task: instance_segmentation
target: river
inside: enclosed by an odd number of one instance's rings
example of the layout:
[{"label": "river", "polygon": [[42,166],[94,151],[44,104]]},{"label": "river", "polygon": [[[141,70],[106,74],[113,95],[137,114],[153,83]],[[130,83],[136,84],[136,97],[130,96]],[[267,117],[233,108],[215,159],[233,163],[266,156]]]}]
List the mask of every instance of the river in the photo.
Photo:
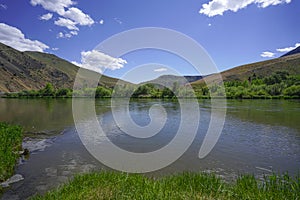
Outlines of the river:
[{"label": "river", "polygon": [[[260,178],[273,172],[280,173],[287,172],[293,176],[300,172],[300,100],[227,100],[226,105],[227,110],[225,123],[219,140],[211,152],[203,159],[198,158],[199,149],[203,141],[204,135],[207,130],[211,114],[211,105],[210,100],[199,100],[200,119],[196,137],[191,145],[181,157],[170,165],[161,169],[144,175],[157,177],[185,171],[198,171],[213,172],[230,181],[236,178],[239,174],[250,173]],[[65,182],[75,174],[101,170],[109,170],[110,168],[102,164],[90,154],[82,143],[78,135],[74,124],[72,112],[72,99],[0,99],[0,120],[23,126],[27,136],[24,140],[24,146],[31,149],[30,158],[21,160],[15,172],[23,176],[24,180],[14,183],[3,195],[2,199],[23,199],[38,193],[41,194]],[[137,139],[122,132],[113,121],[110,100],[99,100],[94,103],[97,117],[104,130],[109,134],[109,139],[119,147],[128,151],[141,153],[154,151],[163,147],[173,139],[180,123],[180,105],[176,101],[153,100],[132,100],[129,104],[129,109],[133,121],[142,126],[146,126],[150,121],[149,110],[154,104],[163,106],[167,115],[166,123],[157,135],[146,139]],[[77,99],[88,104],[90,99]]]}]

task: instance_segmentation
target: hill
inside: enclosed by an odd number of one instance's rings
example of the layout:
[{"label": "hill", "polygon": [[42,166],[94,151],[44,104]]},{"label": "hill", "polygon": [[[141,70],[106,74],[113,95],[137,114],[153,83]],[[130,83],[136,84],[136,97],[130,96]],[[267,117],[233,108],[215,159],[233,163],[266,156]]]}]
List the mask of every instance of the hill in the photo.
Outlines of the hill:
[{"label": "hill", "polygon": [[180,85],[184,85],[188,83],[194,82],[198,80],[202,79],[202,76],[183,76],[167,75],[163,75],[153,80],[142,83],[143,84],[149,83],[153,83],[160,84],[172,87],[173,83],[178,83]]},{"label": "hill", "polygon": [[295,49],[287,53],[280,57],[283,57],[296,54],[300,53],[300,46]]},{"label": "hill", "polygon": [[[278,71],[285,71],[289,73],[291,75],[300,74],[300,54],[293,54],[291,55],[290,55],[265,61],[248,64],[240,66],[221,72],[222,78],[223,76],[223,81],[235,81],[233,80],[241,81],[248,80],[248,78],[253,76],[254,75],[257,77],[265,77],[270,75]],[[206,80],[210,82],[214,82],[218,81],[217,76],[213,74],[206,77],[205,78]],[[191,83],[194,85],[204,83],[203,79]]]},{"label": "hill", "polygon": [[[43,88],[47,83],[51,83],[57,88],[73,88],[74,81],[79,67],[74,65],[71,63],[52,54],[43,53],[37,52],[22,52],[0,43],[0,92],[16,92],[24,90],[35,90]],[[102,75],[99,85],[110,87],[114,86],[118,79],[117,79]],[[98,76],[100,75],[98,73],[86,70],[86,74]]]}]

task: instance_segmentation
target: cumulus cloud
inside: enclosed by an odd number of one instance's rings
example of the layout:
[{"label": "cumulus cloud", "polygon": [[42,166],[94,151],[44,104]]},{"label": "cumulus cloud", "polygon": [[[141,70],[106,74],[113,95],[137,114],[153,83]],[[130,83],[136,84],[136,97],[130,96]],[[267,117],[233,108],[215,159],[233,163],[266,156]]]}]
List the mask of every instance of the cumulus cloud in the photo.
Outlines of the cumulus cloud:
[{"label": "cumulus cloud", "polygon": [[267,51],[262,53],[261,52],[261,57],[267,58],[271,58],[275,56],[275,53]]},{"label": "cumulus cloud", "polygon": [[100,25],[104,24],[104,20],[102,18],[99,22],[99,24],[102,24]]},{"label": "cumulus cloud", "polygon": [[113,57],[96,50],[91,50],[93,51],[86,51],[81,52],[81,63],[78,63],[74,61],[72,63],[80,67],[84,68],[101,73],[105,70],[107,69],[114,70],[123,68],[127,61],[121,58],[115,58]]},{"label": "cumulus cloud", "polygon": [[43,52],[44,50],[49,48],[47,45],[41,42],[36,40],[32,40],[25,38],[25,36],[18,28],[2,23],[0,23],[0,42],[12,47],[20,51],[36,51]]},{"label": "cumulus cloud", "polygon": [[211,0],[211,1],[207,3],[202,5],[202,7],[199,12],[200,13],[208,16],[211,17],[218,15],[223,15],[224,12],[229,11],[237,12],[237,11],[246,7],[251,4],[255,4],[259,6],[257,7],[265,8],[272,5],[276,5],[285,3],[289,3],[292,1],[290,0]]},{"label": "cumulus cloud", "polygon": [[50,20],[53,16],[53,14],[52,13],[48,13],[43,15],[38,19],[47,21]]},{"label": "cumulus cloud", "polygon": [[[39,5],[43,7],[46,10],[57,13],[60,16],[59,19],[54,22],[54,24],[60,26],[65,27],[70,30],[74,30],[79,31],[79,29],[76,25],[85,26],[90,26],[94,24],[96,22],[87,14],[86,14],[81,10],[80,9],[73,6],[73,5],[77,4],[73,1],[71,0],[31,0],[31,5],[35,6]],[[49,13],[39,18],[47,21],[53,17],[53,14]]]},{"label": "cumulus cloud", "polygon": [[63,15],[65,17],[72,20],[77,24],[85,26],[86,25],[90,26],[91,25],[95,23],[93,19],[88,15],[84,13],[79,9],[74,7],[72,7],[68,9]]},{"label": "cumulus cloud", "polygon": [[153,72],[162,72],[167,71],[167,68],[158,68],[153,70],[155,71]]},{"label": "cumulus cloud", "polygon": [[78,31],[79,30],[78,27],[77,27],[75,22],[69,19],[59,17],[59,19],[54,22],[55,24],[56,25],[68,28],[70,30],[74,30]]},{"label": "cumulus cloud", "polygon": [[296,48],[300,46],[300,43],[296,43],[295,46],[291,47],[281,48],[275,49],[279,52],[287,52],[291,51]]},{"label": "cumulus cloud", "polygon": [[31,0],[31,2],[30,2],[33,6],[40,5],[46,10],[58,13],[59,15],[63,15],[65,12],[65,8],[67,8],[75,4],[72,0]]}]

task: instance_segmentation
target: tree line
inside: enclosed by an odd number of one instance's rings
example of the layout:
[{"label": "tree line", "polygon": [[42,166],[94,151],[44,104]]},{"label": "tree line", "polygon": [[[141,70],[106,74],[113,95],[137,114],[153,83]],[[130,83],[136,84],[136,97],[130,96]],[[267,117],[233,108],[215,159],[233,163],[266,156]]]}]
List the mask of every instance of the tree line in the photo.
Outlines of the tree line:
[{"label": "tree line", "polygon": [[47,83],[44,88],[37,90],[24,91],[17,93],[7,93],[5,97],[20,98],[24,97],[27,98],[39,98],[44,97],[57,98],[61,97],[65,98],[76,97],[90,97],[103,98],[120,97],[143,98],[191,98],[195,97],[200,98],[208,98],[215,97],[237,99],[273,98],[300,98],[300,75],[289,75],[289,73],[284,71],[278,71],[267,77],[257,77],[255,73],[246,80],[244,81],[228,81],[224,82],[224,85],[218,84],[207,85],[203,84],[192,85],[192,87],[185,85],[179,85],[176,81],[170,87],[164,87],[160,85],[150,83],[139,85],[128,84],[115,86],[114,88],[110,88],[102,86],[98,86],[97,88],[85,88],[81,90],[74,90],[66,88],[62,88],[56,89],[51,83]]},{"label": "tree line", "polygon": [[300,75],[289,75],[289,73],[285,71],[278,71],[266,77],[257,77],[255,73],[246,80],[244,81],[225,81],[223,89],[220,85],[216,84],[209,86],[195,87],[196,95],[198,97],[217,96],[226,96],[226,98],[237,99],[244,99],[267,98],[300,98]]}]

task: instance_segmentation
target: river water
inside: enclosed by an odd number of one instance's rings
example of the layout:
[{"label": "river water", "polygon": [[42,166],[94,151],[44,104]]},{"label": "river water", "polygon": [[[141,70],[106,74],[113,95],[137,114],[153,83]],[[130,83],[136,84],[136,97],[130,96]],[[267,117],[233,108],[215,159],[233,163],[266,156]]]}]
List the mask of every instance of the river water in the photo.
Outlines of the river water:
[{"label": "river water", "polygon": [[[227,110],[225,123],[220,137],[212,151],[203,159],[198,158],[199,150],[210,121],[211,111],[211,100],[199,100],[200,118],[196,136],[192,144],[180,158],[170,165],[161,169],[144,175],[157,177],[187,171],[198,171],[213,172],[230,181],[240,174],[248,173],[260,178],[273,172],[280,173],[287,172],[293,176],[300,172],[300,101],[296,100],[227,100],[226,105]],[[7,199],[24,199],[38,193],[42,194],[48,190],[52,189],[65,182],[75,174],[103,170],[111,170],[101,163],[91,155],[82,143],[74,125],[72,110],[72,99],[0,99],[0,120],[23,126],[27,136],[24,140],[24,146],[30,149],[31,153],[29,159],[21,159],[15,173],[22,175],[25,179],[11,185],[2,198]],[[96,115],[100,124],[109,136],[109,140],[121,148],[131,152],[142,153],[154,151],[167,145],[175,136],[181,120],[180,104],[174,101],[152,100],[132,100],[129,104],[130,115],[133,121],[141,126],[145,126],[150,123],[149,110],[153,105],[159,105],[164,107],[167,118],[166,123],[157,135],[146,139],[138,139],[123,133],[115,122],[112,113],[110,100],[96,100],[95,105]],[[89,106],[91,99],[77,99]]]}]

